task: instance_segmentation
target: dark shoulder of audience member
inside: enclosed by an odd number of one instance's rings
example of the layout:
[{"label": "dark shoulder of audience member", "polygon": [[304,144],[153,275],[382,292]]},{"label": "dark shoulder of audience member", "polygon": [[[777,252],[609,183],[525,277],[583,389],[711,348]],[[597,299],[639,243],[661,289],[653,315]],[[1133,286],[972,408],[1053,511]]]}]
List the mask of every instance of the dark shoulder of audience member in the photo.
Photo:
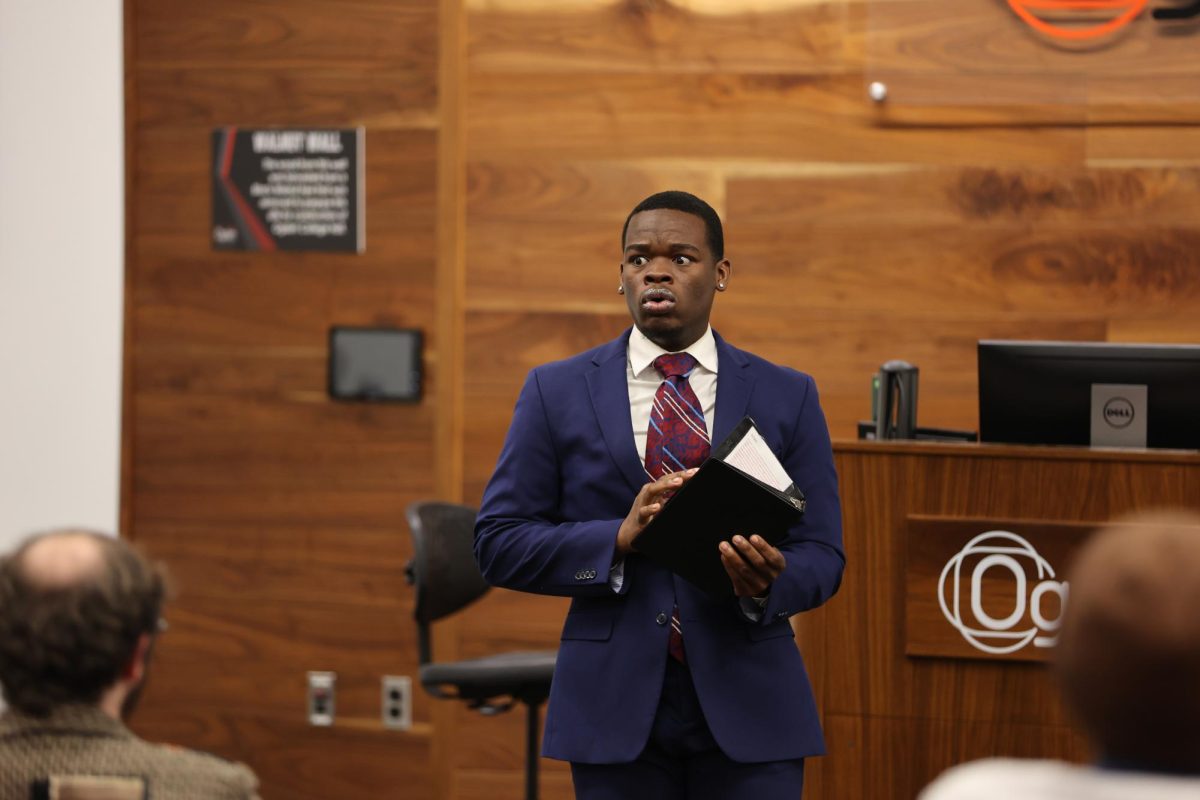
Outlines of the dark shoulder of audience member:
[{"label": "dark shoulder of audience member", "polygon": [[[65,705],[98,703],[104,691],[115,683],[134,654],[141,635],[155,633],[166,590],[164,572],[123,542],[101,534],[82,530],[53,532],[27,540],[15,552],[0,559],[0,679],[6,702],[16,710],[40,718]],[[50,537],[78,537],[94,546],[71,547],[72,556],[30,566],[29,552]]]},{"label": "dark shoulder of audience member", "polygon": [[1065,697],[1095,745],[1100,758],[1111,765],[1145,771],[1199,774],[1200,770],[1200,516],[1182,512],[1166,512],[1126,518],[1101,531],[1083,548],[1071,571],[1069,600],[1057,656],[1057,667]]}]

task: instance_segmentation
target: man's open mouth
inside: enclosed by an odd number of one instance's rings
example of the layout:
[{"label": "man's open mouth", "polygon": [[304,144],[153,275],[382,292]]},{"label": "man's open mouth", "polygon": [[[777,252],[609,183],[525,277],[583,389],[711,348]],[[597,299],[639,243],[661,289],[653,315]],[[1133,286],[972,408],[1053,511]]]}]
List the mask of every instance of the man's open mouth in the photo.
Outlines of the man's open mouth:
[{"label": "man's open mouth", "polygon": [[640,297],[640,305],[643,310],[652,313],[663,313],[671,311],[675,307],[676,299],[674,295],[670,290],[663,288],[654,288],[644,291]]}]

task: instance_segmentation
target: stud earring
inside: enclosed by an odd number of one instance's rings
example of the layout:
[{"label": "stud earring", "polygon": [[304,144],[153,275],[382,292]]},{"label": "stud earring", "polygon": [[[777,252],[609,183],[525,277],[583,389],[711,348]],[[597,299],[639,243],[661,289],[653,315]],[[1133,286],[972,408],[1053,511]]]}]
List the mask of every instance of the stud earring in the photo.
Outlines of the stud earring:
[{"label": "stud earring", "polygon": [[717,288],[720,290],[724,290],[725,286],[725,284],[723,283],[719,283]]},{"label": "stud earring", "polygon": [[622,285],[618,285],[618,294],[624,294],[624,289]]}]

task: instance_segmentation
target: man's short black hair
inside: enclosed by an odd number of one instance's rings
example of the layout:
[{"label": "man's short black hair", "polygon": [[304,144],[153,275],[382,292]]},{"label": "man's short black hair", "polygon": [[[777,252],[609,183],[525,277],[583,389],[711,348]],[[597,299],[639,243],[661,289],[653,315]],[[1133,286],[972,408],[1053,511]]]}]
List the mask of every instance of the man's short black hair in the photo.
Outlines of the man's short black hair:
[{"label": "man's short black hair", "polygon": [[699,217],[706,225],[708,246],[716,262],[724,259],[724,244],[722,223],[714,209],[702,199],[687,192],[676,190],[670,190],[654,194],[644,199],[631,211],[626,220],[622,232],[622,252],[625,247],[625,239],[630,221],[634,215],[644,211],[663,209],[680,211]]}]

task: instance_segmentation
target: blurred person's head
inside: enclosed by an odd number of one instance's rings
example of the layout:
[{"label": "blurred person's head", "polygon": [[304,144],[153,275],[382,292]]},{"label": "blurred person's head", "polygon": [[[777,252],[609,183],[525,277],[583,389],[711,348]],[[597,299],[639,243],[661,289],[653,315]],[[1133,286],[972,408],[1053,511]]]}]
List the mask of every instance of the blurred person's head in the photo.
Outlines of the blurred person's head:
[{"label": "blurred person's head", "polygon": [[166,590],[163,572],[124,542],[102,534],[80,530],[61,530],[30,537],[11,553],[0,558],[0,683],[6,703],[24,714],[43,717],[63,706],[85,704],[99,707],[114,718],[122,718],[133,708],[143,681]]},{"label": "blurred person's head", "polygon": [[1071,569],[1069,597],[1057,657],[1057,666],[1065,696],[1104,761],[1146,771],[1200,773],[1200,516],[1188,512],[1159,512],[1128,517],[1098,532],[1081,550]]}]

